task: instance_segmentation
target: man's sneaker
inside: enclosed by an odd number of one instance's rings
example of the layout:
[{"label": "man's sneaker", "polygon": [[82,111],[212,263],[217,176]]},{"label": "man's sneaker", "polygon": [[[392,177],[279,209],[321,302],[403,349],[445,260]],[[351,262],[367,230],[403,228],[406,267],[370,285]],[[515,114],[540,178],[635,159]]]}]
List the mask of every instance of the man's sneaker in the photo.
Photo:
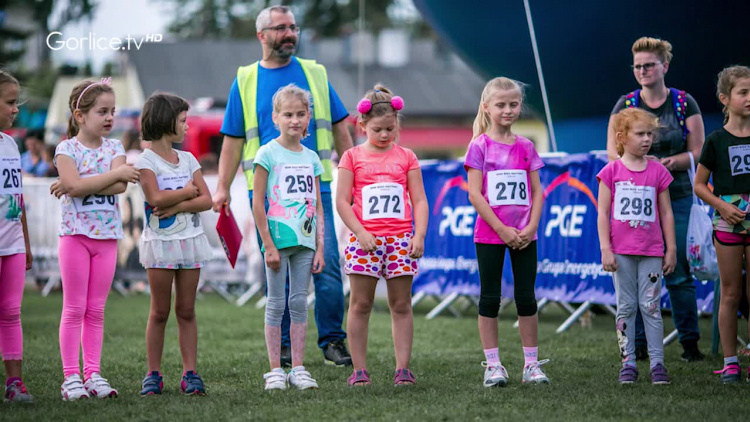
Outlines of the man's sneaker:
[{"label": "man's sneaker", "polygon": [[647,344],[636,344],[635,351],[636,362],[637,361],[643,361],[648,360],[649,357],[648,352],[648,348]]},{"label": "man's sneaker", "polygon": [[714,371],[715,374],[721,374],[721,383],[726,384],[739,383],[741,380],[741,366],[737,363],[731,363],[727,365],[722,369],[718,371]]},{"label": "man's sneaker", "polygon": [[289,385],[294,386],[300,390],[311,389],[317,389],[318,385],[315,379],[312,378],[310,373],[305,370],[304,366],[298,366],[293,368],[292,368],[288,374],[287,379]]},{"label": "man's sneaker", "polygon": [[287,375],[282,368],[275,368],[270,372],[264,374],[265,386],[265,390],[285,390],[287,386]]},{"label": "man's sneaker", "polygon": [[5,391],[4,402],[32,403],[35,401],[32,395],[28,393],[24,384],[20,379],[16,379],[10,384],[5,386]]},{"label": "man's sneaker", "polygon": [[141,395],[158,395],[162,394],[164,384],[162,375],[157,371],[152,371],[146,375],[142,382],[142,386]]},{"label": "man's sneaker", "polygon": [[185,372],[182,378],[181,385],[181,390],[183,394],[190,395],[199,395],[201,396],[206,395],[204,384],[201,378],[198,374],[191,370]]},{"label": "man's sneaker", "polygon": [[530,363],[524,367],[522,378],[522,383],[545,384],[549,384],[550,382],[549,378],[543,372],[540,367],[545,364],[549,362],[549,358],[544,360]]},{"label": "man's sneaker", "polygon": [[619,383],[624,385],[625,384],[632,384],[636,383],[639,374],[636,366],[625,365],[620,369],[619,376]]},{"label": "man's sneaker", "polygon": [[101,377],[99,373],[92,373],[84,385],[85,390],[87,391],[90,397],[97,398],[106,398],[110,397],[115,398],[118,396],[118,392],[110,386],[107,380]]},{"label": "man's sneaker", "polygon": [[650,377],[652,385],[667,385],[671,383],[670,378],[666,369],[664,365],[658,362],[650,371]]},{"label": "man's sneaker", "polygon": [[336,340],[329,343],[324,347],[323,352],[326,364],[340,366],[352,366],[352,361],[351,356],[347,348],[344,339]]},{"label": "man's sneaker", "polygon": [[705,355],[701,353],[698,347],[697,342],[686,342],[683,346],[684,351],[681,357],[682,360],[688,362],[692,362],[701,361],[705,359]]},{"label": "man's sneaker", "polygon": [[72,374],[66,378],[61,386],[61,396],[64,401],[73,401],[85,398],[89,398],[89,394],[85,388],[79,374]]},{"label": "man's sneaker", "polygon": [[292,368],[292,356],[291,347],[287,345],[281,345],[280,356],[280,363],[283,368]]},{"label": "man's sneaker", "polygon": [[505,367],[498,363],[498,364],[489,363],[484,360],[481,364],[484,369],[485,367],[483,386],[486,387],[504,387],[507,385],[507,381],[508,375]]}]

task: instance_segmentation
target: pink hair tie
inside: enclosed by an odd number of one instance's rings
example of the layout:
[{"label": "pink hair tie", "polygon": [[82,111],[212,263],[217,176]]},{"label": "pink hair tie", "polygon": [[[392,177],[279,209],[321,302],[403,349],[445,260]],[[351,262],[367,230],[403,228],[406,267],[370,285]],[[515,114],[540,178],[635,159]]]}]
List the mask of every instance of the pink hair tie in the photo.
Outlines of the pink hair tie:
[{"label": "pink hair tie", "polygon": [[359,113],[364,114],[368,113],[372,108],[373,105],[378,104],[389,104],[397,111],[402,110],[404,106],[404,100],[399,96],[393,96],[390,101],[377,101],[373,103],[369,99],[365,98],[361,99],[357,105],[357,109]]},{"label": "pink hair tie", "polygon": [[403,109],[404,105],[404,100],[399,96],[395,96],[391,98],[391,104],[396,111]]},{"label": "pink hair tie", "polygon": [[357,105],[357,109],[360,114],[364,114],[368,113],[371,109],[372,108],[372,104],[370,100],[366,98],[364,98],[359,101]]},{"label": "pink hair tie", "polygon": [[101,78],[100,82],[95,82],[89,85],[82,91],[77,100],[75,109],[78,109],[81,100],[86,91],[93,86],[99,84],[109,86],[111,86],[112,79],[111,77],[107,77],[105,78]]}]

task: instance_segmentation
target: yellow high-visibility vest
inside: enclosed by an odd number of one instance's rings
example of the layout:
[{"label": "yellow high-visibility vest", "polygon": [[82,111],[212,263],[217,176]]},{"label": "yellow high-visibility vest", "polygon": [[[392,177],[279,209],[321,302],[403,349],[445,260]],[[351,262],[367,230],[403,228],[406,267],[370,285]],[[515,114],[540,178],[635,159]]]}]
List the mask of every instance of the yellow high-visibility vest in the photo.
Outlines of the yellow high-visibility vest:
[{"label": "yellow high-visibility vest", "polygon": [[[322,163],[324,170],[320,177],[321,182],[330,182],[332,178],[331,154],[333,143],[329,90],[326,68],[312,60],[301,59],[297,58],[305,74],[313,99],[313,110],[316,127],[316,140],[317,152]],[[244,114],[245,138],[242,155],[242,168],[247,181],[248,190],[253,190],[253,163],[255,155],[260,147],[259,128],[257,112],[258,61],[250,65],[239,67],[237,75],[237,81]]]}]

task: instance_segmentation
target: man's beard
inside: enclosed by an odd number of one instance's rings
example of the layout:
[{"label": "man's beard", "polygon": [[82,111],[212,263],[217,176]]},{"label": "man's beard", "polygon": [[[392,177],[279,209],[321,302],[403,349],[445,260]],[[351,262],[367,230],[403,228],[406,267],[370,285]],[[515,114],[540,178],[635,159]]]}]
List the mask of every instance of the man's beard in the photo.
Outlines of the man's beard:
[{"label": "man's beard", "polygon": [[[283,39],[279,42],[274,44],[272,48],[272,54],[277,57],[281,59],[287,59],[294,55],[296,51],[297,45],[297,40],[288,37]],[[285,43],[291,43],[294,45],[291,47],[284,46]]]}]

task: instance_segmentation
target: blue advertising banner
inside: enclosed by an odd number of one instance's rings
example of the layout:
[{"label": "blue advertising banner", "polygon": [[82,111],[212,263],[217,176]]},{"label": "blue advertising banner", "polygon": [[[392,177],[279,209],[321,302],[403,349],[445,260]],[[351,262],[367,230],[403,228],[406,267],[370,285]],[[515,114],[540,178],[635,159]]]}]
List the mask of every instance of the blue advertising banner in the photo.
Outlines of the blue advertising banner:
[{"label": "blue advertising banner", "polygon": [[[586,302],[614,305],[616,301],[611,275],[602,270],[597,230],[597,198],[598,186],[596,175],[606,163],[606,156],[588,153],[543,157],[545,167],[540,170],[540,178],[545,198],[545,202],[538,230],[538,274],[536,282],[537,299],[546,298],[553,301],[572,302]],[[468,186],[465,171],[461,161],[440,161],[422,165],[425,188],[430,207],[430,219],[425,244],[425,255],[420,261],[420,271],[414,282],[414,293],[441,294],[458,293],[464,295],[479,296],[480,289],[473,235],[476,212],[468,199]],[[696,283],[699,309],[710,312],[713,298],[713,284]],[[512,270],[507,254],[503,277],[503,297],[513,298]],[[668,306],[667,291],[663,287],[662,304]]]}]

